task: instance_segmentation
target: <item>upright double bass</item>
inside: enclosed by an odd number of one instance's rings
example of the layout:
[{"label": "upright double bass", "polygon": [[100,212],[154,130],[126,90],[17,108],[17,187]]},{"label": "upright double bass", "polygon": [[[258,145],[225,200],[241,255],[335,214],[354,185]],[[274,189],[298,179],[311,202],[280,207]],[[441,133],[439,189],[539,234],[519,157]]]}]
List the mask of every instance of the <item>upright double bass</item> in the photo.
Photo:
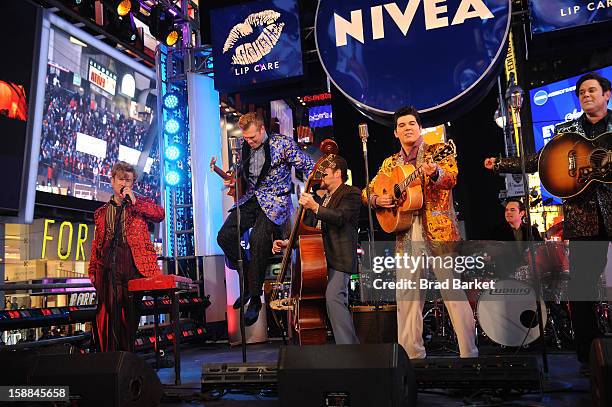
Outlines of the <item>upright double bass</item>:
[{"label": "upright double bass", "polygon": [[[284,310],[288,311],[288,321],[290,335],[298,345],[321,344],[325,343],[327,334],[325,293],[327,284],[327,266],[321,230],[303,223],[305,210],[301,204],[297,210],[296,219],[289,238],[289,242],[284,254],[281,266],[274,289],[271,296],[270,307],[275,311]],[[320,184],[327,168],[332,164],[334,155],[339,151],[337,145],[333,140],[327,139],[321,143],[320,149],[325,155],[317,161],[312,172],[305,185],[305,192],[312,192],[313,186]],[[289,298],[279,298],[286,272],[293,258],[291,278],[291,288]],[[297,248],[295,256],[291,256],[293,247]]]}]

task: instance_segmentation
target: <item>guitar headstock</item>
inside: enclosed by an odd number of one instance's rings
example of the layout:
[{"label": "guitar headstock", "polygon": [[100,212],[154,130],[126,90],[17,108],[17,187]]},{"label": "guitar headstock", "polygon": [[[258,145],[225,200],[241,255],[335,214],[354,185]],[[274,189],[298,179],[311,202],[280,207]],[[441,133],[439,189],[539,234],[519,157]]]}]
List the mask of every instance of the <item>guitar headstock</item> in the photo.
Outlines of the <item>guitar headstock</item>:
[{"label": "guitar headstock", "polygon": [[439,162],[451,156],[456,158],[457,154],[456,151],[456,147],[453,140],[449,140],[448,142],[436,148],[432,155],[432,160],[435,162]]},{"label": "guitar headstock", "polygon": [[210,166],[211,171],[214,171],[214,167],[216,163],[217,160],[215,156],[214,155],[211,159],[209,166]]}]

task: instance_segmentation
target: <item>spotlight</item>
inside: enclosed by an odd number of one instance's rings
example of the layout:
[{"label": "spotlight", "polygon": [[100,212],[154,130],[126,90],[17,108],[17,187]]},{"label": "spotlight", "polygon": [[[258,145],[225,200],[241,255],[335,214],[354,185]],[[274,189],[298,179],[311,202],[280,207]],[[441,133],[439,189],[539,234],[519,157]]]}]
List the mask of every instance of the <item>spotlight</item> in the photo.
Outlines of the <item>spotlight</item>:
[{"label": "spotlight", "polygon": [[180,181],[180,176],[178,172],[174,170],[170,170],[172,171],[167,172],[165,176],[165,178],[167,185],[172,186],[176,186]]},{"label": "spotlight", "polygon": [[179,101],[179,100],[178,96],[174,93],[167,93],[164,97],[163,104],[164,102],[164,107],[169,110],[174,110],[178,107]]},{"label": "spotlight", "polygon": [[131,12],[133,5],[132,1],[130,0],[116,0],[115,2],[114,0],[116,12],[120,16],[125,16]]},{"label": "spotlight", "polygon": [[165,132],[172,135],[175,134],[179,131],[180,127],[180,124],[176,119],[172,118],[165,122]]},{"label": "spotlight", "polygon": [[181,37],[181,30],[174,23],[174,16],[161,4],[157,4],[151,8],[150,20],[150,24],[149,26],[151,34],[159,41],[168,46],[173,46],[179,42]]},{"label": "spotlight", "polygon": [[180,149],[175,145],[171,145],[166,148],[165,152],[165,156],[167,160],[171,161],[175,161],[179,158],[180,154]]}]

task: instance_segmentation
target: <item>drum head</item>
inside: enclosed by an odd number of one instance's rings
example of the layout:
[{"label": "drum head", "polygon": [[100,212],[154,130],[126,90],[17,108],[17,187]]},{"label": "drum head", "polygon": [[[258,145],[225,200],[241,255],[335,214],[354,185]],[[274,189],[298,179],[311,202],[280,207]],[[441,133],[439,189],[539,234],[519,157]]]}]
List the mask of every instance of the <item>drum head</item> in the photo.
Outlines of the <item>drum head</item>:
[{"label": "drum head", "polygon": [[[536,297],[534,289],[521,281],[513,280],[503,280],[495,282],[495,288],[482,293],[478,301],[477,311],[479,324],[488,337],[496,343],[507,346],[519,346],[529,344],[539,337],[539,332],[536,307]],[[541,304],[544,325],[546,325],[546,307],[542,299]]]}]

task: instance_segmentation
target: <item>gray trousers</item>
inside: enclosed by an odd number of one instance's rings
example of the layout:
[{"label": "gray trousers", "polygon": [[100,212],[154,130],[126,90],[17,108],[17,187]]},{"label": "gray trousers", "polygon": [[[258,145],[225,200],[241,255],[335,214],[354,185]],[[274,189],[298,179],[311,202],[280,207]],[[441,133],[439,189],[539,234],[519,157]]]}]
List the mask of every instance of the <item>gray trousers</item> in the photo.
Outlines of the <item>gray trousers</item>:
[{"label": "gray trousers", "polygon": [[348,286],[350,279],[350,274],[328,268],[328,282],[326,292],[326,304],[327,312],[332,328],[336,344],[358,344],[359,342],[355,330],[351,314],[348,305]]}]

